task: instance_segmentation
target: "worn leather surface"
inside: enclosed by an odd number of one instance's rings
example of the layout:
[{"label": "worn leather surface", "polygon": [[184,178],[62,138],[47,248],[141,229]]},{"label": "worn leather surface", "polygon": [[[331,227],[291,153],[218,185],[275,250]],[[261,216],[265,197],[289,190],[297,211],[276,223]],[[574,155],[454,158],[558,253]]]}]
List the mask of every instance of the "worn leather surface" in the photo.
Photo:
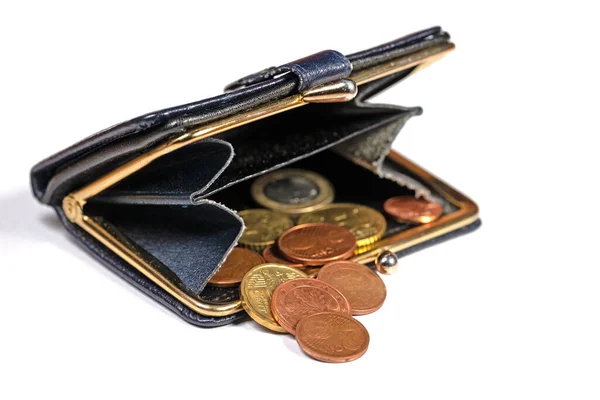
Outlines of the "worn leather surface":
[{"label": "worn leather surface", "polygon": [[224,87],[226,91],[238,89],[264,81],[286,72],[290,72],[294,74],[298,80],[297,91],[304,91],[322,84],[340,79],[349,76],[352,70],[352,65],[348,59],[339,52],[332,50],[326,50],[283,65],[279,67],[272,67],[240,79]]},{"label": "worn leather surface", "polygon": [[447,33],[442,31],[440,27],[433,27],[428,29],[413,33],[387,43],[362,51],[348,55],[347,57],[353,65],[353,69],[357,71],[386,61],[395,58],[409,54],[447,41],[451,38]]},{"label": "worn leather surface", "polygon": [[37,199],[46,204],[59,205],[65,195],[112,170],[115,166],[123,164],[169,137],[181,134],[195,127],[201,123],[205,123],[243,111],[284,97],[294,92],[297,86],[295,78],[290,75],[277,78],[235,91],[197,102],[153,112],[116,125],[91,136],[44,160],[34,166],[31,172],[32,191]]},{"label": "worn leather surface", "polygon": [[[294,162],[332,176],[343,199],[380,207],[380,196],[412,190],[388,179],[382,179],[371,171],[360,167],[361,163],[379,165],[397,132],[410,117],[420,113],[420,109],[383,105],[373,106],[365,104],[365,100],[408,76],[409,70],[362,86],[356,99],[351,103],[314,105],[286,112],[224,133],[217,139],[205,140],[159,160],[88,202],[85,213],[90,215],[157,261],[165,273],[191,293],[199,293],[235,243],[243,225],[231,210],[251,201],[239,191],[250,183],[250,178]],[[215,318],[201,316],[188,309],[64,217],[60,205],[65,195],[130,160],[169,137],[183,133],[201,124],[238,113],[320,84],[347,76],[352,68],[363,68],[447,40],[448,36],[438,28],[432,28],[348,57],[332,51],[323,52],[237,81],[230,92],[209,99],[151,113],[114,126],[76,144],[34,166],[31,175],[33,193],[40,201],[54,207],[67,230],[87,249],[113,271],[189,322],[201,326],[217,326],[234,321],[244,315]],[[370,188],[381,187],[378,191],[366,190],[348,191],[339,177],[347,178],[348,170],[354,171],[352,179]],[[229,299],[236,294],[231,291],[213,291],[201,295],[215,299]],[[346,158],[330,152],[331,147]],[[226,206],[215,204],[212,200],[222,201]],[[391,229],[404,229],[391,223]]]},{"label": "worn leather surface", "polygon": [[[300,90],[305,90],[325,82],[325,80],[318,81],[311,76],[336,76],[336,70],[342,71],[346,70],[345,64],[349,62],[350,69],[356,71],[408,54],[448,41],[451,37],[439,27],[434,27],[413,33],[384,44],[359,52],[344,57],[339,53],[331,50],[319,53],[279,67],[270,67],[244,77],[229,84],[225,87],[226,91],[233,90],[257,84],[269,80],[285,71],[291,71],[297,75],[301,82]],[[305,72],[307,68],[303,65],[312,63],[311,68],[314,72],[310,73]],[[338,78],[344,77],[341,73]],[[321,53],[329,53],[322,56]],[[301,68],[296,67],[298,64]]]}]

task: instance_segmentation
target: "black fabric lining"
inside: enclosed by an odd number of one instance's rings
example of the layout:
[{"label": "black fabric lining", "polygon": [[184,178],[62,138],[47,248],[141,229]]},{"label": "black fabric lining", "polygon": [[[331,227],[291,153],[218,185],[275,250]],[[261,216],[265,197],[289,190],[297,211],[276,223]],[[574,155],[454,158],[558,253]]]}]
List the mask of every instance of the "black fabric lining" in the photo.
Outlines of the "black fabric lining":
[{"label": "black fabric lining", "polygon": [[91,201],[96,202],[123,204],[190,204],[190,195],[196,191],[202,192],[208,188],[214,181],[229,165],[234,155],[234,149],[228,142],[210,138],[185,147],[175,152],[165,155],[131,176],[103,192]]},{"label": "black fabric lining", "polygon": [[376,107],[363,107],[354,103],[345,104],[317,104],[301,108],[291,115],[280,114],[253,124],[242,127],[234,132],[225,132],[221,138],[228,141],[233,145],[237,155],[229,166],[202,197],[207,197],[227,187],[260,174],[312,156],[333,146],[358,135],[365,135],[392,121],[415,115],[416,111],[412,109]]},{"label": "black fabric lining", "polygon": [[[219,135],[219,143],[202,141],[162,157],[143,169],[102,193],[90,201],[95,202],[130,204],[190,204],[198,202],[216,192],[244,180],[310,156],[358,135],[366,134],[394,121],[420,113],[420,109],[410,109],[398,107],[387,107],[365,106],[354,103],[341,104],[317,104],[282,113],[232,130]],[[224,142],[232,146],[236,156],[228,163]]]}]

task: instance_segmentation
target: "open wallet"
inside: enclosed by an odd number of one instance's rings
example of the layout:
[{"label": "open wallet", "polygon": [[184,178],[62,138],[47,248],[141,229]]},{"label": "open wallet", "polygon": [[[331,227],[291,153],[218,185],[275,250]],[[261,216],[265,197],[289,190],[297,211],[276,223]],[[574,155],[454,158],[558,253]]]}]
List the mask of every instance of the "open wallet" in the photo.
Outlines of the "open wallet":
[{"label": "open wallet", "polygon": [[351,260],[373,267],[385,256],[386,262],[447,239],[472,231],[480,225],[477,206],[466,196],[391,149],[394,139],[408,119],[421,113],[421,109],[368,103],[368,99],[435,61],[455,48],[447,33],[436,26],[370,49],[345,56],[336,51],[323,51],[278,67],[271,67],[227,85],[223,95],[147,114],[108,128],[75,144],[35,165],[30,173],[34,196],[41,202],[54,208],[65,228],[85,248],[113,272],[191,324],[206,327],[222,326],[246,317],[236,287],[215,287],[207,284],[236,245],[245,228],[239,211],[258,207],[249,191],[255,178],[284,167],[313,171],[327,178],[335,189],[335,201],[366,205],[382,213],[385,200],[399,195],[423,198],[441,203],[444,215],[432,222],[416,225],[400,222],[386,214],[387,227],[382,238],[354,255]]}]

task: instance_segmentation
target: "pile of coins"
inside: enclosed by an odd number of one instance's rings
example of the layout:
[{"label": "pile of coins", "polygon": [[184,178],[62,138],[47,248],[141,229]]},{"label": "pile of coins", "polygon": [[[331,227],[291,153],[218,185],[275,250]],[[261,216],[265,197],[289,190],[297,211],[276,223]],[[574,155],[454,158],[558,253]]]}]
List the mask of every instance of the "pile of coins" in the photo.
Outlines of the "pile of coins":
[{"label": "pile of coins", "polygon": [[[213,286],[240,287],[240,299],[245,310],[256,322],[273,331],[292,333],[304,352],[316,359],[327,362],[347,362],[361,357],[368,349],[369,335],[365,327],[351,316],[368,314],[380,309],[386,297],[386,288],[380,276],[369,268],[348,259],[373,247],[386,231],[386,219],[379,211],[363,205],[344,203],[333,203],[334,191],[330,182],[314,172],[295,169],[283,169],[263,176],[255,180],[251,188],[252,198],[264,209],[249,209],[238,212],[246,226],[239,243],[209,282]],[[440,204],[407,196],[400,196],[387,199],[383,208],[389,216],[401,222],[415,224],[429,223],[440,217],[444,211]]]}]

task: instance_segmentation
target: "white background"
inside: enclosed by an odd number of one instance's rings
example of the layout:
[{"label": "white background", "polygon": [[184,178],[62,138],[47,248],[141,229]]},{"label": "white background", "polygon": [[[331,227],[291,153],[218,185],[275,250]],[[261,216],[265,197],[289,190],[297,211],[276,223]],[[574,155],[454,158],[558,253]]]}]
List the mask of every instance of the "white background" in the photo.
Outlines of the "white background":
[{"label": "white background", "polygon": [[[161,4],[98,1],[97,6],[56,2],[4,2],[0,10],[0,93],[2,125],[0,168],[0,398],[57,398],[66,399],[259,397],[455,399],[598,399],[600,395],[600,297],[598,155],[598,15],[589,2],[455,2],[443,1],[395,2],[279,1],[267,3],[193,2],[185,5],[172,1]],[[371,347],[361,360],[341,365],[320,363],[304,356],[291,336],[267,332],[250,320],[239,325],[207,330],[190,326],[112,274],[70,239],[50,209],[35,202],[30,193],[28,171],[34,163],[94,132],[143,113],[215,95],[231,80],[271,65],[277,65],[330,47],[348,54],[439,23],[452,34],[458,50],[380,96],[376,101],[423,106],[425,115],[409,121],[395,145],[400,151],[478,201],[485,226],[479,231],[402,259],[399,274],[384,278],[389,294],[382,310],[360,318],[371,334]]]}]

